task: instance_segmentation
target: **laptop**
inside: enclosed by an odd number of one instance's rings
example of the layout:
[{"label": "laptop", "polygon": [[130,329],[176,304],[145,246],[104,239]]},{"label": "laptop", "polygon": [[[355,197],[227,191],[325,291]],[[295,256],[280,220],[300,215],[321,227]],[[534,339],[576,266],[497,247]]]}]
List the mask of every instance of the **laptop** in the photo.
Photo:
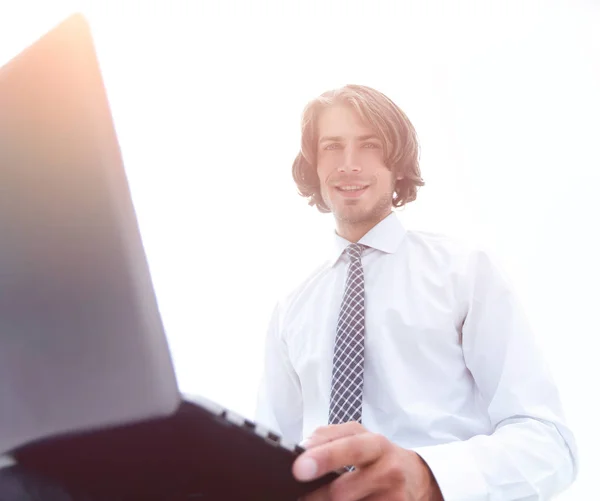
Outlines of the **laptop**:
[{"label": "laptop", "polygon": [[336,478],[336,473],[307,484],[296,482],[291,473],[292,462],[304,449],[284,441],[279,435],[201,396],[190,401],[179,390],[148,267],[90,28],[83,15],[73,14],[0,68],[0,455],[9,454],[28,467],[63,480],[110,489],[117,484],[136,490],[142,484],[152,491],[201,497],[203,492],[244,500],[295,499]]}]

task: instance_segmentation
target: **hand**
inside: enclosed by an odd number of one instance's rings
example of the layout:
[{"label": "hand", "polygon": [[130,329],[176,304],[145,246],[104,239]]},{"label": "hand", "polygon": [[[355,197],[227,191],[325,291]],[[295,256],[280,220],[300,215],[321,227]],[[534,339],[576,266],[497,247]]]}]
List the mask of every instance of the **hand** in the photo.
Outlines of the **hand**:
[{"label": "hand", "polygon": [[399,447],[380,435],[368,432],[363,426],[356,422],[320,427],[303,445],[307,450],[295,460],[292,471],[296,479],[300,481],[312,480],[332,471],[338,471],[351,464],[356,470],[344,473],[330,484],[320,488],[304,498],[305,501],[356,501],[366,499],[370,501],[378,500],[393,501],[444,501],[440,490],[429,468],[419,455],[414,452]]}]

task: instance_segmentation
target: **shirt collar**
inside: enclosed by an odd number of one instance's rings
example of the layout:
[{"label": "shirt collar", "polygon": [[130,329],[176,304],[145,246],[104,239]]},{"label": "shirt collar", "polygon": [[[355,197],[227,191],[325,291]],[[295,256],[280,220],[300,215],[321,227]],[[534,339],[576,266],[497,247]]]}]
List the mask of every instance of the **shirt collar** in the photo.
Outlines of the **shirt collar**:
[{"label": "shirt collar", "polygon": [[[396,252],[406,232],[405,228],[394,211],[376,225],[360,239],[358,243],[363,244],[370,248],[375,249],[388,254],[392,254]],[[345,239],[334,232],[333,247],[331,255],[331,266],[335,265],[346,248],[351,242]]]}]

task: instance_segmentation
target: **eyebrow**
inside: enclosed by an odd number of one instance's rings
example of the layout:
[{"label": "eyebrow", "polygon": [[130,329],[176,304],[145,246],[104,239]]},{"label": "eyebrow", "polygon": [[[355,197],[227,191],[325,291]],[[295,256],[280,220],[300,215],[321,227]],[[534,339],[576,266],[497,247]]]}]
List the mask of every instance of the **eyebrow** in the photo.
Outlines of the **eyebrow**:
[{"label": "eyebrow", "polygon": [[[341,142],[345,139],[344,138],[340,136],[324,136],[319,139],[319,144],[331,141],[336,142]],[[366,135],[362,135],[357,137],[356,139],[360,141],[364,141],[372,139],[375,139],[379,140],[377,136],[373,134],[368,134]]]}]

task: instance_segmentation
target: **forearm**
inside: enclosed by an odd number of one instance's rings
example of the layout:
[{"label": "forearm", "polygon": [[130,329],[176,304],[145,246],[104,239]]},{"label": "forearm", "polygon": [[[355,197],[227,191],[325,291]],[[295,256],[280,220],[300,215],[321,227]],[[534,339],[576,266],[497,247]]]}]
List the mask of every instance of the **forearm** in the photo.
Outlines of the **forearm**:
[{"label": "forearm", "polygon": [[491,436],[475,436],[469,440],[414,449],[427,463],[440,487],[444,501],[485,501],[491,499],[509,501],[522,499],[535,500],[546,500],[562,491],[571,484],[575,475],[575,453],[553,424],[529,418],[520,418],[504,421]]}]

